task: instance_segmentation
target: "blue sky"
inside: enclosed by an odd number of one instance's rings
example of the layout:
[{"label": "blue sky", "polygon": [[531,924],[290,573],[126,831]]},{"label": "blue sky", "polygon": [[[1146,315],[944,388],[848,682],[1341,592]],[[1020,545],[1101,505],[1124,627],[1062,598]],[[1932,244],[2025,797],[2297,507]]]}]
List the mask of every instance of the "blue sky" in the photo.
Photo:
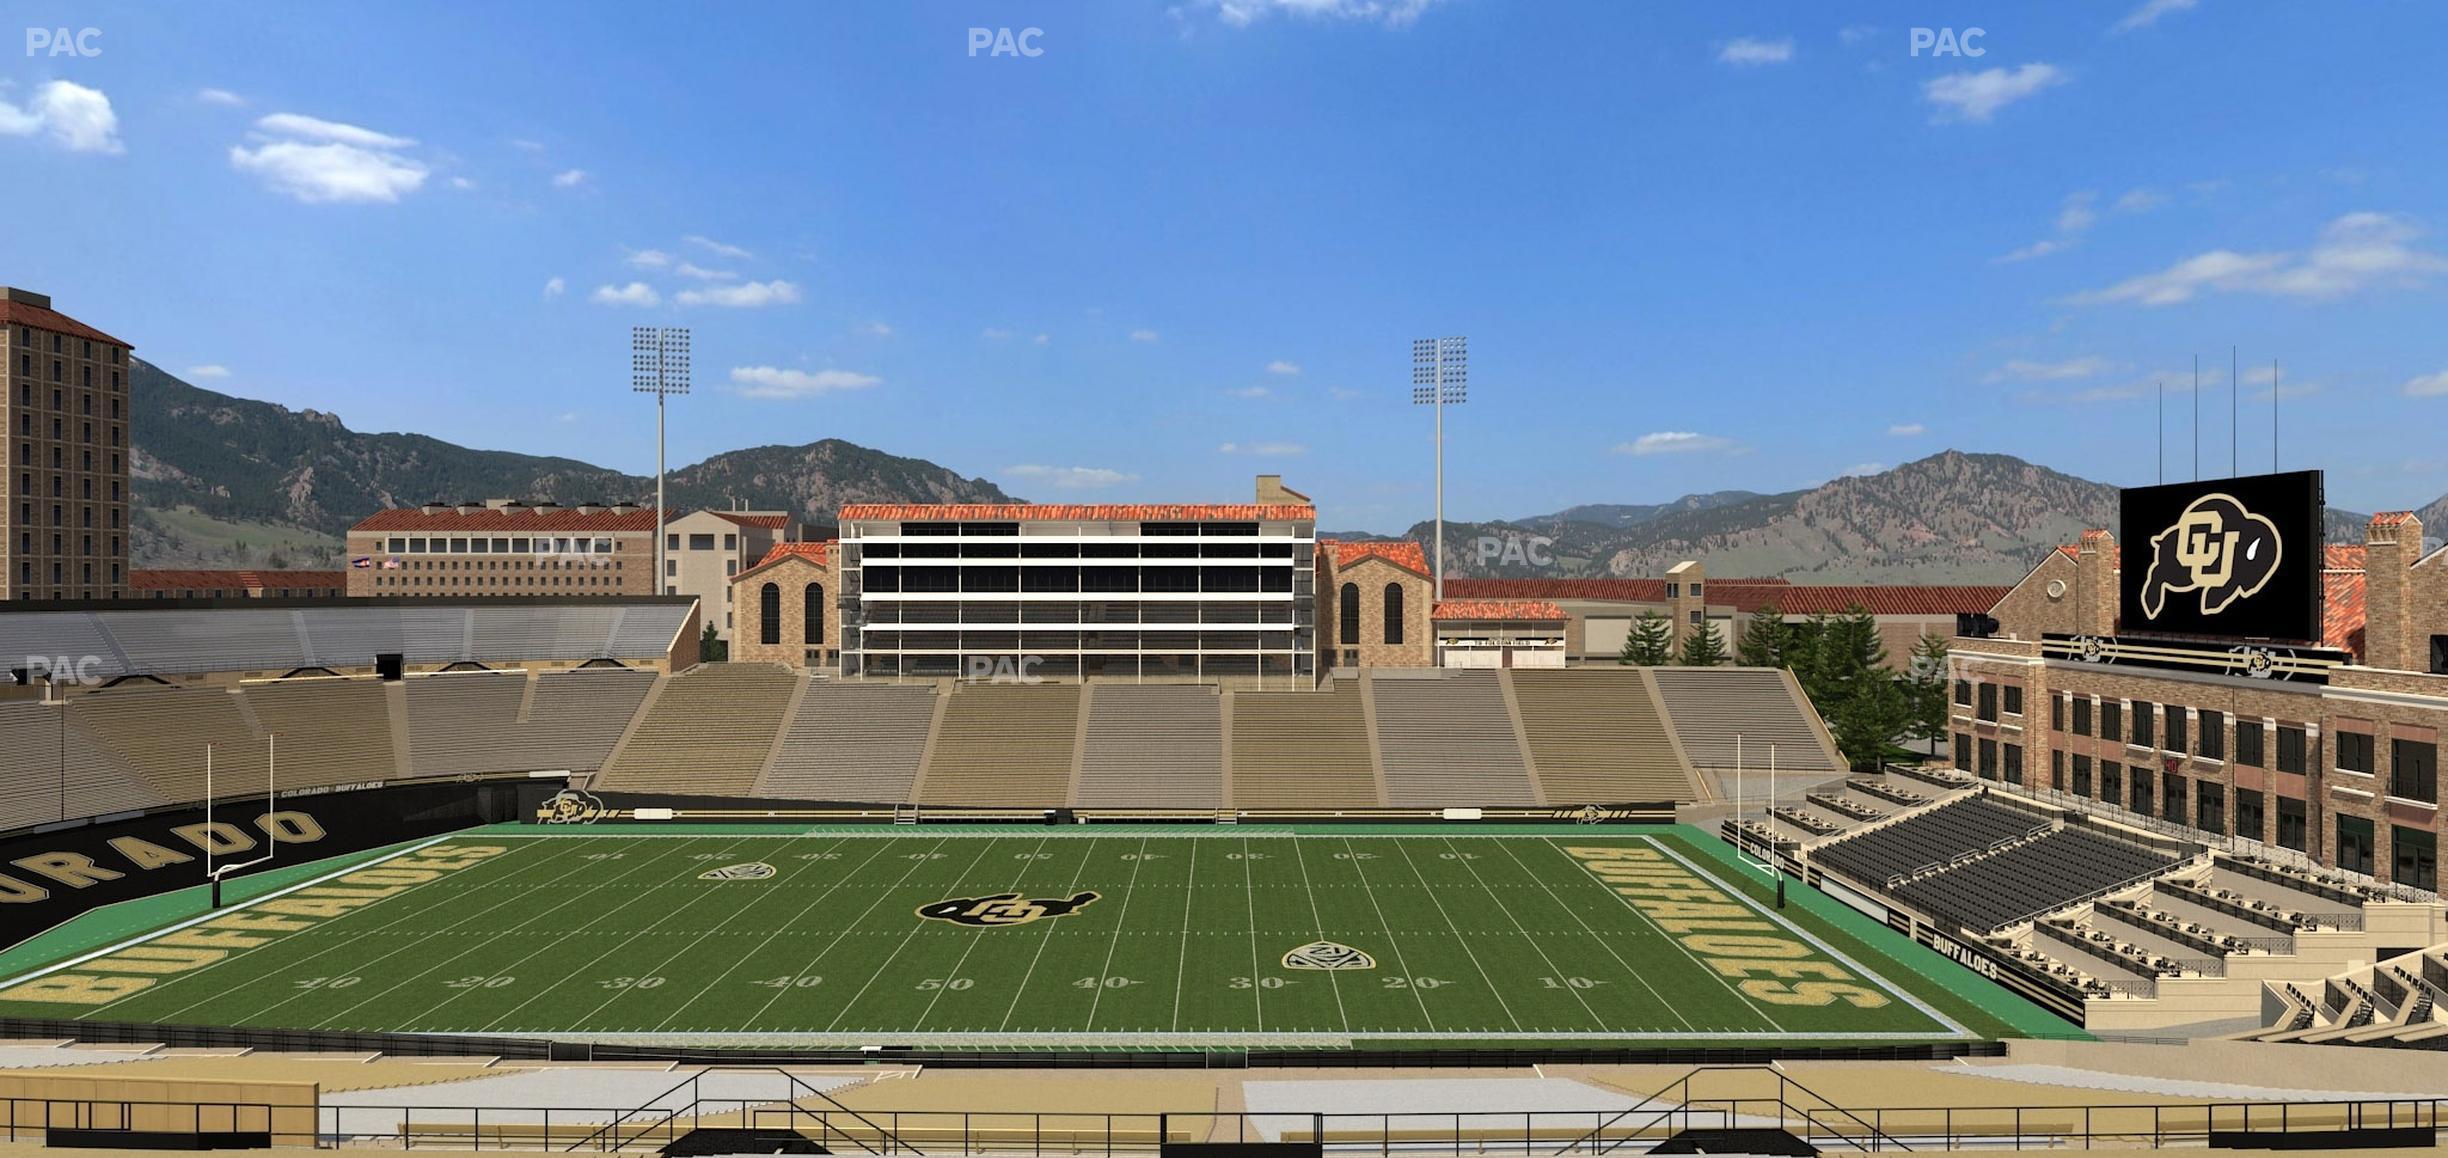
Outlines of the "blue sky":
[{"label": "blue sky", "polygon": [[[1781,490],[1954,448],[2006,452],[2107,482],[2153,480],[2152,383],[2188,423],[2192,357],[2206,364],[2205,472],[2226,470],[2229,345],[2252,374],[2282,362],[2283,466],[2328,468],[2332,502],[2364,509],[2420,505],[2448,491],[2448,89],[2440,84],[2448,7],[2422,3],[2316,6],[2141,0],[2083,4],[1760,5],[1499,4],[1490,0],[1191,0],[1170,4],[113,5],[15,4],[27,27],[97,28],[90,56],[0,51],[0,280],[37,289],[201,386],[340,414],[350,426],[651,469],[652,408],[626,390],[629,325],[693,326],[698,393],[673,405],[673,463],[740,446],[834,437],[933,460],[1035,499],[1236,500],[1265,471],[1320,497],[1325,525],[1391,531],[1429,513],[1429,415],[1407,404],[1410,338],[1468,333],[1474,394],[1450,419],[1449,513],[1479,519],[1733,487]],[[2269,462],[2268,383],[2247,378],[2239,443],[2247,470]],[[971,55],[969,28],[1039,28],[1036,57]],[[1981,30],[1978,58],[1913,49],[1913,28]],[[2170,434],[2171,478],[2191,473],[2189,424]]]}]

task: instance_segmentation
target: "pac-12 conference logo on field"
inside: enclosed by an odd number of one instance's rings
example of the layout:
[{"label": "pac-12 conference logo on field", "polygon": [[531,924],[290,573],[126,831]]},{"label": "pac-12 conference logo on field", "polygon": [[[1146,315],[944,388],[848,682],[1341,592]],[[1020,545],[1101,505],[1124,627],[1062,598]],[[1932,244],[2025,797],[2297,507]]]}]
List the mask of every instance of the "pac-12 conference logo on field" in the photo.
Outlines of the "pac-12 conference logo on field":
[{"label": "pac-12 conference logo on field", "polygon": [[2283,540],[2275,522],[2246,508],[2241,501],[2225,493],[2211,493],[2190,502],[2172,525],[2150,538],[2154,555],[2141,591],[2142,608],[2150,618],[2158,618],[2170,593],[2199,592],[2203,616],[2216,615],[2263,590],[2277,571],[2283,555]]},{"label": "pac-12 conference logo on field", "polygon": [[746,881],[771,879],[777,875],[777,870],[772,864],[761,862],[749,862],[712,869],[700,874],[698,879],[721,881]]},{"label": "pac-12 conference logo on field", "polygon": [[1095,891],[1084,891],[1067,898],[1024,899],[1016,892],[973,898],[948,899],[920,907],[916,912],[919,917],[975,927],[1002,927],[1026,924],[1042,919],[1072,915],[1100,897]]},{"label": "pac-12 conference logo on field", "polygon": [[1323,940],[1304,945],[1287,952],[1282,959],[1283,966],[1290,969],[1329,971],[1373,969],[1377,964],[1369,954],[1355,947]]}]

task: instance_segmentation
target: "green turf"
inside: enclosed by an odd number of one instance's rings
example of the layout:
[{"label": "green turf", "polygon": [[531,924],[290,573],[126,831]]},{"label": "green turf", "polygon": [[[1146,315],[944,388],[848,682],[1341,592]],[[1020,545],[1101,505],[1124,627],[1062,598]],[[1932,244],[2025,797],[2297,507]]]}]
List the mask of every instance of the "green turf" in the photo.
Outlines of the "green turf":
[{"label": "green turf", "polygon": [[[462,835],[383,866],[425,870],[343,878],[268,897],[228,917],[0,987],[0,1015],[144,1022],[699,1041],[1076,1047],[1333,1045],[1898,1043],[1995,1036],[2008,1027],[1981,1002],[1921,975],[1956,967],[1884,929],[1802,905],[1774,912],[1766,885],[1690,829],[1545,828],[1527,832],[1243,829],[879,829],[630,833],[493,828]],[[1728,928],[1670,933],[1566,852],[1567,848],[1623,850],[1747,906],[1712,914]],[[1073,914],[981,928],[918,915],[923,905],[1007,893],[1059,899],[1092,890],[1098,897]],[[1287,968],[1285,953],[1323,939],[1368,953],[1372,967],[1327,971]],[[705,879],[709,871],[757,863],[774,870],[760,879]],[[1835,999],[1769,975],[1858,985]],[[73,992],[109,997],[87,1005],[25,998]]]}]

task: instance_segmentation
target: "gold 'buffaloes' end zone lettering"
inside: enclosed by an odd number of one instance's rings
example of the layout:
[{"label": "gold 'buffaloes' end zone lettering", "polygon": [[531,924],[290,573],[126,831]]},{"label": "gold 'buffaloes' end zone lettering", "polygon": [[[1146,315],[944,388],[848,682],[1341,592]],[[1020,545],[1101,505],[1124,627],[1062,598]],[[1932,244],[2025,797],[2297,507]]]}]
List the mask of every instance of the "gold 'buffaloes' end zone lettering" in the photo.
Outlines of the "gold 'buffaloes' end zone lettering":
[{"label": "gold 'buffaloes' end zone lettering", "polygon": [[1357,948],[1329,941],[1317,941],[1296,948],[1286,953],[1282,959],[1283,966],[1290,969],[1329,971],[1374,969],[1376,962],[1369,954]]},{"label": "gold 'buffaloes' end zone lettering", "polygon": [[1042,919],[1072,915],[1100,897],[1095,891],[1083,891],[1068,898],[1024,899],[1016,891],[983,897],[948,899],[920,907],[916,912],[919,917],[975,927],[1002,927],[1026,924]]}]

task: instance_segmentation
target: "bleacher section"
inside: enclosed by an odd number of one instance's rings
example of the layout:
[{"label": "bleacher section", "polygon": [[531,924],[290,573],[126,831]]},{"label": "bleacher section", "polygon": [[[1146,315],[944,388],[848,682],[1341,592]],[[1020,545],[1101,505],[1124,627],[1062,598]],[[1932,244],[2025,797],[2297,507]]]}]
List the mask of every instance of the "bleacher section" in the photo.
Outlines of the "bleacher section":
[{"label": "bleacher section", "polygon": [[527,770],[535,757],[519,743],[517,716],[529,682],[524,672],[446,674],[405,680],[409,725],[411,775],[478,774]]},{"label": "bleacher section", "polygon": [[251,686],[243,694],[261,731],[278,734],[276,782],[281,789],[363,783],[392,779],[397,775],[385,689],[379,681],[326,679]]},{"label": "bleacher section", "polygon": [[1991,930],[2072,904],[2097,893],[2170,868],[2173,859],[2152,851],[2080,829],[2065,828],[1909,882],[1892,891],[1896,897],[1934,917],[1974,930]]},{"label": "bleacher section", "polygon": [[1691,801],[1701,797],[1696,775],[1676,754],[1665,723],[1638,670],[1581,670],[1557,671],[1517,670],[1509,673],[1544,797],[1549,804]]},{"label": "bleacher section", "polygon": [[1737,737],[1740,736],[1740,764],[1754,770],[1768,767],[1772,744],[1780,771],[1842,772],[1812,708],[1787,684],[1782,673],[1776,669],[1663,667],[1653,670],[1661,702],[1690,763],[1699,768],[1730,769],[1737,766]]},{"label": "bleacher section", "polygon": [[157,806],[165,802],[150,786],[90,739],[79,725],[69,722],[66,711],[55,705],[27,703],[0,706],[0,831],[60,820]]},{"label": "bleacher section", "polygon": [[599,668],[537,675],[534,682],[530,712],[519,741],[533,752],[531,770],[591,771],[601,769],[659,677],[650,672],[610,668]]},{"label": "bleacher section", "polygon": [[1987,847],[2002,840],[2021,836],[2049,823],[2035,814],[2016,808],[1994,804],[1976,796],[1949,803],[1813,849],[1812,859],[1869,885],[1881,886],[1889,879]]},{"label": "bleacher section", "polygon": [[956,806],[1055,807],[1068,798],[1078,722],[1079,685],[1051,684],[975,684],[955,687],[946,706],[921,783],[925,803]]},{"label": "bleacher section", "polygon": [[1092,693],[1076,804],[1085,807],[1130,807],[1211,810],[1223,805],[1221,699],[1218,689],[1208,685],[1112,685],[1098,685]]},{"label": "bleacher section", "polygon": [[787,799],[899,804],[910,799],[936,706],[937,693],[931,684],[904,685],[817,681],[811,685],[789,725],[774,764],[756,790],[759,796]]},{"label": "bleacher section", "polygon": [[205,748],[212,745],[215,791],[224,795],[263,791],[268,774],[265,745],[242,716],[235,693],[216,689],[173,689],[130,686],[77,697],[70,708],[72,719],[123,765],[141,775],[161,800],[188,803],[205,798]]},{"label": "bleacher section", "polygon": [[1336,680],[1330,692],[1245,692],[1234,695],[1231,770],[1234,805],[1244,808],[1369,808],[1381,804],[1370,754],[1359,680]]},{"label": "bleacher section", "polygon": [[1449,671],[1421,677],[1392,678],[1381,675],[1369,679],[1389,805],[1421,807],[1537,804],[1496,671]]},{"label": "bleacher section", "polygon": [[781,666],[761,664],[707,664],[664,681],[661,693],[601,774],[596,786],[608,791],[659,792],[709,796],[746,796],[752,791],[776,737],[799,676]]}]

